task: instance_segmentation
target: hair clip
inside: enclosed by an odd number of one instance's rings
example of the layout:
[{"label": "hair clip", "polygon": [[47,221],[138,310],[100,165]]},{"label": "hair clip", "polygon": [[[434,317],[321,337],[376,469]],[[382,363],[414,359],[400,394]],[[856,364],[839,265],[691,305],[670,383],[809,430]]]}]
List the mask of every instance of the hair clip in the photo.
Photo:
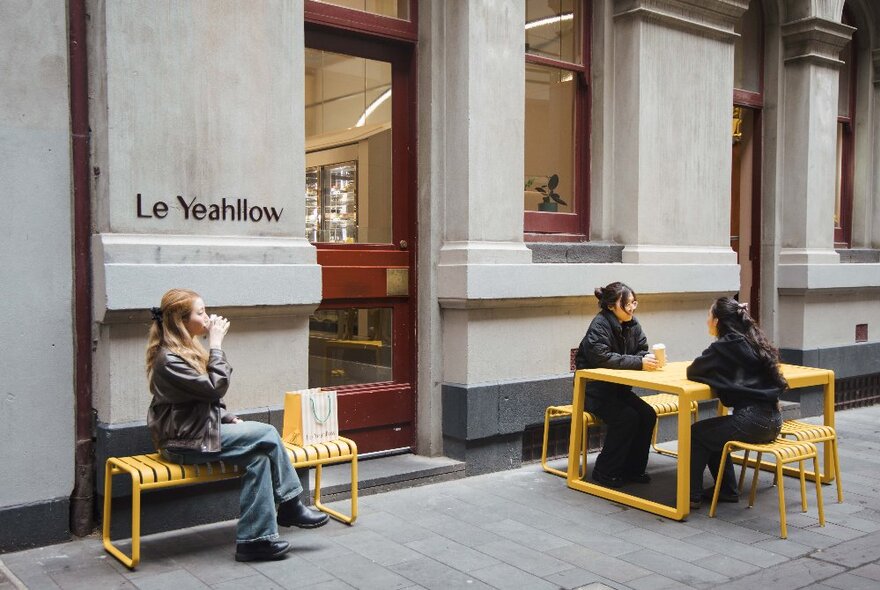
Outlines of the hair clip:
[{"label": "hair clip", "polygon": [[162,310],[158,307],[151,307],[150,309],[152,320],[157,322],[161,324],[163,317]]}]

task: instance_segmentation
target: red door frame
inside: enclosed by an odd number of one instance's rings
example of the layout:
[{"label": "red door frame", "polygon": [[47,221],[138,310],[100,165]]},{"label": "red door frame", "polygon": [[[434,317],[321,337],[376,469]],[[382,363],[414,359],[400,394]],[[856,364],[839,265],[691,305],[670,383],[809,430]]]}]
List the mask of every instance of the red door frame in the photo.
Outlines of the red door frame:
[{"label": "red door frame", "polygon": [[[416,114],[416,71],[414,43],[386,37],[378,38],[358,31],[331,28],[323,21],[305,23],[305,47],[391,63],[392,70],[392,208],[392,244],[316,244],[318,262],[322,267],[323,300],[319,309],[362,308],[392,308],[392,360],[393,382],[338,387],[340,430],[357,441],[360,452],[367,452],[414,446],[415,440],[415,361],[417,352],[416,329],[417,260],[415,206],[416,186],[415,132]],[[386,294],[386,272],[389,268],[409,270],[409,291],[407,296],[389,298]]]}]

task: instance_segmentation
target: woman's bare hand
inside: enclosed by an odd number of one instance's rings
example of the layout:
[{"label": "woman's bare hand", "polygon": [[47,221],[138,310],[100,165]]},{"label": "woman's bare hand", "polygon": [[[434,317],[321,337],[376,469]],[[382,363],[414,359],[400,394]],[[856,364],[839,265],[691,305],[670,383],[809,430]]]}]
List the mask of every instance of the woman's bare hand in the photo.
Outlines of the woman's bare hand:
[{"label": "woman's bare hand", "polygon": [[654,355],[648,354],[642,358],[642,370],[653,371],[659,369],[659,364]]},{"label": "woman's bare hand", "polygon": [[223,339],[228,331],[230,324],[229,320],[228,320],[222,316],[212,314],[210,317],[210,323],[208,335],[209,348],[214,349],[221,349]]}]

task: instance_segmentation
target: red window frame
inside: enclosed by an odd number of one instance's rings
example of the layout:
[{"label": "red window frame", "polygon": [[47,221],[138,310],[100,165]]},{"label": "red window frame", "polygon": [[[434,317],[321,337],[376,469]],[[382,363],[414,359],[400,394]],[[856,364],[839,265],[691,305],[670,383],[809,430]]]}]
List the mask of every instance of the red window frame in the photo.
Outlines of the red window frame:
[{"label": "red window frame", "polygon": [[581,24],[581,64],[572,63],[526,53],[525,63],[552,67],[572,72],[576,84],[574,137],[575,143],[574,165],[575,177],[574,213],[557,213],[533,211],[524,211],[524,239],[531,242],[544,241],[569,242],[588,241],[590,221],[589,197],[590,187],[590,127],[591,89],[590,82],[591,4],[589,0],[581,0],[583,14]]},{"label": "red window frame", "polygon": [[[854,177],[856,96],[858,71],[857,54],[858,45],[857,40],[858,31],[855,31],[850,41],[851,47],[849,69],[849,103],[848,116],[838,116],[837,120],[838,124],[843,126],[843,141],[841,159],[840,186],[840,214],[834,229],[834,242],[836,248],[850,248],[852,240],[852,220]],[[853,21],[848,7],[844,6],[842,23],[853,26]]]},{"label": "red window frame", "polygon": [[409,19],[400,19],[379,15],[347,8],[314,0],[304,0],[304,17],[306,22],[352,31],[394,39],[415,42],[418,38],[417,26],[418,20],[418,2],[414,0],[409,0]]}]

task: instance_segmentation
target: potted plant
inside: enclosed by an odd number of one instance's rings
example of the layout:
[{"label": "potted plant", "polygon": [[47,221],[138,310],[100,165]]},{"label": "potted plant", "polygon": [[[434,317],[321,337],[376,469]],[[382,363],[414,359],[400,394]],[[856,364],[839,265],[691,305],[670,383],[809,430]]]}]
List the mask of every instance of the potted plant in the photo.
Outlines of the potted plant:
[{"label": "potted plant", "polygon": [[557,174],[552,174],[548,179],[545,185],[535,187],[535,190],[543,195],[543,201],[538,204],[538,210],[548,212],[557,212],[559,204],[566,206],[567,204],[555,190],[559,182],[559,178]]}]

